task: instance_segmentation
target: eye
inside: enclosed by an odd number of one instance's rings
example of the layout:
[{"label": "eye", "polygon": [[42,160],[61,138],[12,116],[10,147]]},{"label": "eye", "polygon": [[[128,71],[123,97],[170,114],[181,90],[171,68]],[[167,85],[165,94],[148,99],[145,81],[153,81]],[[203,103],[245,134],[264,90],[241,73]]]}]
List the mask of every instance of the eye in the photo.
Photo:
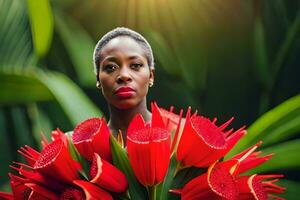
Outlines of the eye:
[{"label": "eye", "polygon": [[143,64],[141,63],[134,63],[130,65],[131,68],[135,70],[139,70],[142,66],[143,68]]},{"label": "eye", "polygon": [[108,65],[104,65],[103,70],[107,72],[108,73],[110,73],[116,70],[118,67],[116,64],[106,64]]}]

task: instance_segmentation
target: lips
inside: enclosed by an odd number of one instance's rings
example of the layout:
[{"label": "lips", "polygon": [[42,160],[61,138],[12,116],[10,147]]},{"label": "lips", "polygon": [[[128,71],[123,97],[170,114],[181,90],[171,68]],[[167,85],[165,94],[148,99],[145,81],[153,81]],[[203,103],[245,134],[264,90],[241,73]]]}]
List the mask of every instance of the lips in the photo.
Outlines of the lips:
[{"label": "lips", "polygon": [[121,98],[129,98],[134,95],[135,91],[133,88],[129,87],[122,86],[124,87],[120,87],[115,91],[115,95]]}]

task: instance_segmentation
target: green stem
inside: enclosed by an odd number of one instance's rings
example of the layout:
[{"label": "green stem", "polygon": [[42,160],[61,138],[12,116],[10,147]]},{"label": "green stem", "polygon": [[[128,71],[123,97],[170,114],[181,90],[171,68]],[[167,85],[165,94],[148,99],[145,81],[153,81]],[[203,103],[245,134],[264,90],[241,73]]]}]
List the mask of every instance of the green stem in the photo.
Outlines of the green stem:
[{"label": "green stem", "polygon": [[182,163],[178,162],[175,169],[173,177],[175,177],[177,173],[181,170],[181,164]]},{"label": "green stem", "polygon": [[188,166],[184,166],[182,163],[178,162],[176,166],[176,168],[174,174],[174,178],[176,176],[178,172],[186,168],[188,168]]},{"label": "green stem", "polygon": [[156,185],[148,187],[148,190],[149,200],[156,200]]}]

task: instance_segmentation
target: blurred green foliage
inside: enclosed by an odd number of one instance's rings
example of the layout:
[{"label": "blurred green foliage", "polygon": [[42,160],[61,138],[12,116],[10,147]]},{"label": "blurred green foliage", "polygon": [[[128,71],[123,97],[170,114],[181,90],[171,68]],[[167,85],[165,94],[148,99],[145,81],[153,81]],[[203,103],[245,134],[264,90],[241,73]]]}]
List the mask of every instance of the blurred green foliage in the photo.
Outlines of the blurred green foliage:
[{"label": "blurred green foliage", "polygon": [[149,41],[153,48],[156,66],[155,83],[149,94],[149,101],[156,100],[160,106],[167,107],[174,105],[177,109],[191,106],[205,116],[218,118],[220,123],[234,115],[236,119],[232,126],[250,125],[248,134],[231,153],[232,154],[262,139],[266,141],[263,147],[266,153],[274,152],[278,154],[269,163],[259,168],[259,172],[271,172],[284,173],[288,180],[282,181],[282,185],[291,185],[291,189],[285,196],[296,194],[300,179],[299,169],[300,163],[297,153],[299,149],[300,111],[300,66],[299,54],[300,50],[300,1],[268,0],[189,0],[143,0],[88,0],[84,1],[74,0],[61,1],[55,0],[0,0],[0,139],[1,151],[0,182],[3,186],[7,180],[8,164],[19,159],[16,150],[25,143],[39,148],[41,130],[49,137],[51,129],[59,127],[64,131],[72,130],[77,122],[92,116],[108,115],[105,101],[95,86],[95,76],[93,72],[92,54],[94,45],[103,34],[118,26],[125,26],[141,32]]}]

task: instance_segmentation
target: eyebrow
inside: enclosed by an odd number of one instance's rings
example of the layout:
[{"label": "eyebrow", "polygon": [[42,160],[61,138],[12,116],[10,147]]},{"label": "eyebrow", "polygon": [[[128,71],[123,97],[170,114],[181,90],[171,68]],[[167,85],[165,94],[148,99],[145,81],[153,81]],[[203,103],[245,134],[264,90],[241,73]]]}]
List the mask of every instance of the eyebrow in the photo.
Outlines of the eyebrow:
[{"label": "eyebrow", "polygon": [[109,57],[105,57],[103,60],[103,62],[107,60],[110,61],[116,62],[117,60],[117,58],[113,56],[107,56]]},{"label": "eyebrow", "polygon": [[[117,62],[118,59],[114,56],[108,56],[104,58],[103,61],[103,62],[107,60],[109,61],[116,62]],[[141,59],[143,57],[139,55],[132,55],[127,58],[130,60],[137,59],[137,58]]]},{"label": "eyebrow", "polygon": [[138,58],[141,58],[141,56],[137,55],[133,55],[128,57],[130,61],[131,60]]}]

